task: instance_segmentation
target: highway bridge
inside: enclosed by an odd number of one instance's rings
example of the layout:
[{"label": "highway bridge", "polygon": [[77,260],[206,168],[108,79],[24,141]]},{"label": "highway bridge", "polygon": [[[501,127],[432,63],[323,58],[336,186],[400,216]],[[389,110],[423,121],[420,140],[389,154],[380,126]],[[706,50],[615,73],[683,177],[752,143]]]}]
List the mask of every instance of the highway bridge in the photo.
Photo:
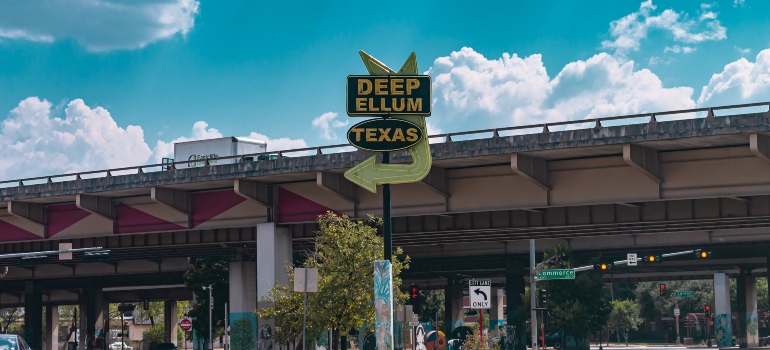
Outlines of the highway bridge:
[{"label": "highway bridge", "polygon": [[[394,240],[414,261],[404,276],[405,284],[416,283],[428,288],[446,288],[448,321],[461,322],[463,282],[475,277],[490,277],[513,305],[520,304],[530,239],[535,239],[539,252],[561,243],[572,249],[581,264],[596,258],[622,260],[627,253],[656,254],[703,247],[714,252],[713,260],[671,259],[661,264],[619,268],[603,276],[607,282],[682,279],[714,279],[723,283],[732,276],[751,290],[754,276],[767,276],[770,211],[770,102],[484,130],[431,136],[434,163],[429,175],[419,183],[392,186]],[[316,216],[329,210],[356,218],[381,214],[382,198],[347,182],[341,174],[372,154],[348,149],[346,144],[243,156],[234,164],[216,164],[215,159],[198,168],[182,163],[149,165],[7,181],[0,193],[0,254],[54,249],[62,242],[72,243],[74,248],[99,246],[112,251],[113,263],[56,262],[24,267],[19,259],[2,260],[10,268],[0,291],[0,304],[53,305],[87,300],[82,296],[98,294],[106,302],[129,297],[128,292],[114,293],[115,288],[164,286],[152,298],[168,299],[189,297],[180,284],[190,256],[257,252],[258,263],[238,261],[231,265],[231,317],[248,317],[275,281],[288,282],[282,267],[298,251],[313,244]],[[391,153],[391,163],[410,163],[408,152]],[[716,300],[716,314],[729,314],[729,304]],[[491,324],[503,321],[501,306],[493,311]]]}]

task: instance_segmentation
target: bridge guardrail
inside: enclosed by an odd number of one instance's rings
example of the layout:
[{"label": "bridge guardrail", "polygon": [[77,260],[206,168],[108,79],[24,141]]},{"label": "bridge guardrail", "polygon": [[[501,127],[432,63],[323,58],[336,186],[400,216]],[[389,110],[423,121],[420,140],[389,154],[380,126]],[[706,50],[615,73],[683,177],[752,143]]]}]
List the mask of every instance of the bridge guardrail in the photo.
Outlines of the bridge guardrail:
[{"label": "bridge guardrail", "polygon": [[[492,137],[499,137],[499,132],[542,128],[542,132],[550,132],[549,127],[588,124],[594,123],[593,128],[601,128],[603,122],[650,117],[648,123],[657,122],[657,116],[707,112],[707,118],[715,118],[714,111],[722,110],[768,106],[770,113],[770,102],[753,103],[678,110],[607,117],[535,124],[517,126],[485,129],[429,135],[428,139],[442,139],[446,142],[452,142],[452,137],[472,135],[482,135],[492,133]],[[0,181],[0,188],[5,187],[9,184],[18,184],[18,186],[24,186],[26,182],[44,181],[46,183],[53,183],[55,178],[65,182],[72,178],[79,181],[83,176],[96,175],[88,178],[113,176],[115,172],[134,172],[139,173],[171,170],[176,169],[176,165],[188,163],[188,161],[178,161],[165,163],[134,166],[61,174]],[[205,159],[205,166],[209,166],[212,161],[235,159],[242,161],[259,161],[283,158],[285,154],[311,152],[315,151],[317,155],[326,154],[322,151],[336,149],[340,152],[345,148],[354,147],[348,144],[331,145],[283,150]]]}]

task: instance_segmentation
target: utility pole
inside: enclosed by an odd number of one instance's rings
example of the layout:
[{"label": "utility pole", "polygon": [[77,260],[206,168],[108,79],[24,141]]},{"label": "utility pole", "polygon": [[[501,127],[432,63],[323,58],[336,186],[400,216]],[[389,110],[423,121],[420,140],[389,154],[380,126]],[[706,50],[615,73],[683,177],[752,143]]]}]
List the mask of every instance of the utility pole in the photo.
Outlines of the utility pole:
[{"label": "utility pole", "polygon": [[212,293],[213,289],[211,284],[207,286],[203,286],[204,290],[208,289],[209,291],[209,350],[213,350],[213,331],[212,327],[213,305],[213,298]]},{"label": "utility pole", "polygon": [[537,272],[536,273],[535,258],[535,240],[530,238],[530,267],[531,271],[530,276],[530,291],[531,313],[531,326],[532,350],[538,350],[537,331],[537,311],[535,310],[536,306],[536,281],[535,277]]}]

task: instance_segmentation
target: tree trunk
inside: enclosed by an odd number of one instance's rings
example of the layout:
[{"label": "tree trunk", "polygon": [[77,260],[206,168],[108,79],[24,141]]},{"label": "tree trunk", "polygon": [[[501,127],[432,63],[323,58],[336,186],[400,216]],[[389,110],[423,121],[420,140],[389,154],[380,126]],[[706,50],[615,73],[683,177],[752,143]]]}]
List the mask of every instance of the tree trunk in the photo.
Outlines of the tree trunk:
[{"label": "tree trunk", "polygon": [[343,350],[347,350],[348,344],[347,340],[347,336],[341,336],[340,339],[340,349]]},{"label": "tree trunk", "polygon": [[332,328],[332,333],[331,346],[332,350],[340,350],[339,347],[339,336],[340,336],[339,332],[336,328]]},{"label": "tree trunk", "polygon": [[616,335],[617,343],[620,344],[620,329],[616,329]]},{"label": "tree trunk", "polygon": [[628,329],[624,330],[624,335],[625,345],[628,346],[628,330],[626,330]]}]

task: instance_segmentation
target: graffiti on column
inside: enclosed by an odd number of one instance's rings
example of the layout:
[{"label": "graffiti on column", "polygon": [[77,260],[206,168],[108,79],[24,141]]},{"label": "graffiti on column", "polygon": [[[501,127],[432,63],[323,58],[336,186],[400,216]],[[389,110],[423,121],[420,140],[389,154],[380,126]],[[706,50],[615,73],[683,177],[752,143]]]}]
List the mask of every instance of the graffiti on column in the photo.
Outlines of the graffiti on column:
[{"label": "graffiti on column", "polygon": [[715,321],[715,338],[718,346],[733,346],[732,341],[731,322],[729,314],[717,314]]},{"label": "graffiti on column", "polygon": [[392,267],[390,261],[386,260],[378,260],[374,262],[374,295],[375,317],[376,341],[376,346],[378,350],[393,350],[393,345],[392,312]]},{"label": "graffiti on column", "polygon": [[260,329],[259,336],[259,350],[273,350],[273,344],[272,329],[269,325],[265,325]]},{"label": "graffiti on column", "polygon": [[516,345],[517,345],[517,340],[515,330],[515,326],[511,325],[506,325],[505,328],[504,345],[504,349],[502,350],[514,350]]},{"label": "graffiti on column", "polygon": [[427,350],[427,348],[425,342],[425,336],[426,334],[425,329],[423,325],[419,325],[416,327],[415,336],[415,350]]}]

